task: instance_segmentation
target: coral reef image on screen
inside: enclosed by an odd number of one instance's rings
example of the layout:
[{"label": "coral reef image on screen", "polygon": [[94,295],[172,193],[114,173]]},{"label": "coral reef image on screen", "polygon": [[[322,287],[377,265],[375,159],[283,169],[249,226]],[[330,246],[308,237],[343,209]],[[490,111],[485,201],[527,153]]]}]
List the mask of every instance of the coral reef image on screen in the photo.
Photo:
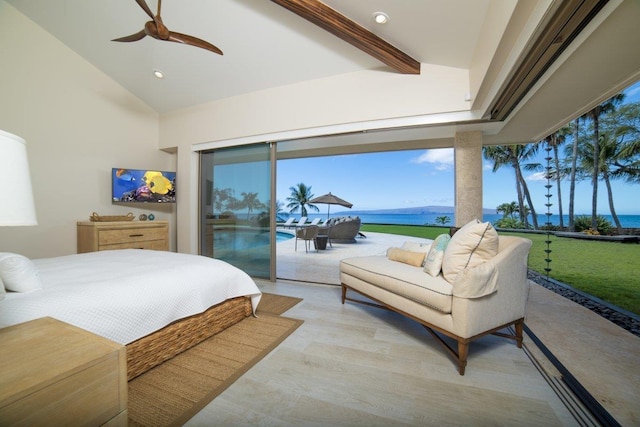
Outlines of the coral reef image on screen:
[{"label": "coral reef image on screen", "polygon": [[176,198],[175,185],[176,173],[172,172],[149,170],[123,169],[115,168],[112,171],[112,202],[139,202],[162,203],[176,203]]}]

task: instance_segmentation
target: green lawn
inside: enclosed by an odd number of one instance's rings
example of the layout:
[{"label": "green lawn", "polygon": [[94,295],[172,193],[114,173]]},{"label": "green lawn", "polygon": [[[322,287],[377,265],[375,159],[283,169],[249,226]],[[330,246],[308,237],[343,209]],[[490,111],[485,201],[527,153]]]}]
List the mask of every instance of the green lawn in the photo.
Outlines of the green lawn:
[{"label": "green lawn", "polygon": [[[551,270],[549,277],[597,297],[612,304],[640,315],[640,245],[613,242],[591,241],[556,237],[551,235]],[[378,225],[366,224],[361,227],[362,232],[368,231],[428,238],[433,239],[439,234],[448,232],[448,227]],[[520,236],[532,240],[533,244],[529,257],[529,269],[544,274],[546,252],[546,234],[516,233],[499,232],[500,234]]]}]

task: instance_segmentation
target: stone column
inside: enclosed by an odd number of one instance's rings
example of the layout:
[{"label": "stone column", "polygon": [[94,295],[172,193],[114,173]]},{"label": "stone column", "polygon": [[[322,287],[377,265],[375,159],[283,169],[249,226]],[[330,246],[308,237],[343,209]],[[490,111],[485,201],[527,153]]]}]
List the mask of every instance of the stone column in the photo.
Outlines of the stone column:
[{"label": "stone column", "polygon": [[460,132],[456,133],[454,140],[455,176],[455,226],[459,228],[475,218],[482,220],[483,197],[482,162],[482,131],[473,131],[471,132]]}]

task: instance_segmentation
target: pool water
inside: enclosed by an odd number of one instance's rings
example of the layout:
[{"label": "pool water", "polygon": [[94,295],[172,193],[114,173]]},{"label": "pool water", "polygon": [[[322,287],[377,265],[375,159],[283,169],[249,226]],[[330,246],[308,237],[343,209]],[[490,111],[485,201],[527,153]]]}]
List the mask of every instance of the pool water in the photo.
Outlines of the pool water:
[{"label": "pool water", "polygon": [[[243,250],[263,248],[268,248],[270,236],[270,232],[257,233],[252,230],[216,230],[214,234],[214,250],[219,250],[223,249],[232,250]],[[288,240],[294,237],[292,234],[281,232],[276,232],[276,243]]]}]

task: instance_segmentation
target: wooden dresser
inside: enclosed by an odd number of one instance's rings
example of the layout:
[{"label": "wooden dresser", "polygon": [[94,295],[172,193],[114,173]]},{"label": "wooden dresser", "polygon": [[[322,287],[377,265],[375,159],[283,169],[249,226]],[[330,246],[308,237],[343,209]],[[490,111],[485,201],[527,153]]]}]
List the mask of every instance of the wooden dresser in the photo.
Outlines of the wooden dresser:
[{"label": "wooden dresser", "polygon": [[107,222],[93,222],[89,221],[77,223],[77,253],[91,252],[114,249],[138,249],[169,250],[169,228],[168,221],[157,221],[129,221]]},{"label": "wooden dresser", "polygon": [[124,346],[53,318],[47,317],[0,329],[0,426],[18,425],[31,426],[96,426],[100,425],[127,426],[127,384],[126,351]]}]

